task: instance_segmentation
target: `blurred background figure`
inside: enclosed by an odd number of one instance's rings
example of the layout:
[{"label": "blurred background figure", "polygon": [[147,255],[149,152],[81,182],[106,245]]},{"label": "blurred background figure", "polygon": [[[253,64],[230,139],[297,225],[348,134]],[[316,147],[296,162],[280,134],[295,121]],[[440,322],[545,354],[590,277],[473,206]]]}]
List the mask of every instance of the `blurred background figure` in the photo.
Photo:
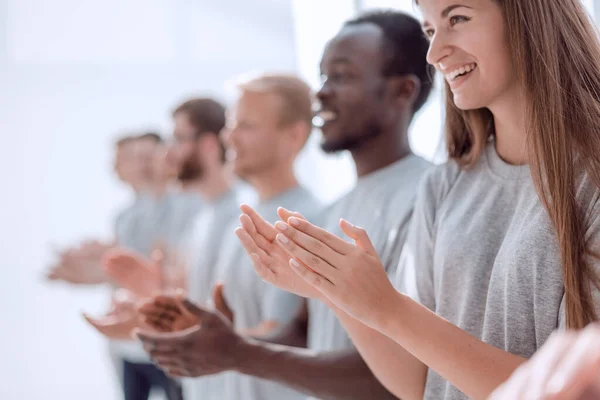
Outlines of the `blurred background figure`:
[{"label": "blurred background figure", "polygon": [[[218,136],[225,124],[225,108],[215,100],[207,98],[195,98],[187,101],[178,106],[173,113],[174,126],[173,143],[168,149],[155,143],[150,157],[141,158],[155,164],[150,168],[151,184],[141,203],[141,208],[128,225],[129,233],[123,240],[117,240],[119,246],[111,250],[104,258],[105,268],[112,281],[118,285],[125,283],[134,299],[139,300],[156,293],[186,288],[187,266],[183,262],[184,256],[181,252],[184,238],[189,234],[196,216],[206,203],[222,200],[234,204],[238,202],[234,194],[227,196],[231,189],[231,183],[223,168],[224,150]],[[116,299],[113,303],[113,308],[101,319],[86,317],[91,324],[110,339],[117,340],[115,350],[123,359],[123,385],[126,400],[147,400],[151,387],[161,387],[169,399],[181,399],[181,389],[179,383],[168,378],[163,371],[154,366],[141,349],[141,345],[132,339],[130,331],[137,326],[138,318],[135,312],[135,302]],[[176,177],[178,185],[169,185],[171,177]],[[143,266],[138,276],[134,271],[137,266]],[[203,227],[210,232],[211,224]]]},{"label": "blurred background figure", "polygon": [[[133,197],[131,204],[118,214],[114,227],[114,241],[104,244],[98,241],[88,241],[75,248],[64,251],[57,265],[49,272],[49,279],[63,280],[73,284],[84,284],[113,283],[104,272],[105,260],[116,252],[127,250],[150,256],[154,250],[158,252],[155,257],[163,262],[165,250],[161,245],[171,239],[177,241],[179,230],[185,230],[189,219],[198,209],[199,199],[189,207],[178,207],[178,190],[169,191],[170,181],[175,177],[166,161],[166,149],[159,134],[148,132],[137,136],[123,138],[116,142],[115,167],[116,175],[122,182],[130,187]],[[110,356],[123,389],[125,400],[146,400],[152,387],[160,387],[169,399],[181,399],[179,386],[149,362],[138,345],[125,335],[117,333],[125,325],[133,325],[136,299],[130,292],[115,289],[112,296],[110,310],[102,320],[84,316],[97,329],[114,340],[110,346]],[[182,212],[192,213],[186,217],[175,218]],[[182,197],[187,202],[180,204],[188,206],[189,199]]]}]

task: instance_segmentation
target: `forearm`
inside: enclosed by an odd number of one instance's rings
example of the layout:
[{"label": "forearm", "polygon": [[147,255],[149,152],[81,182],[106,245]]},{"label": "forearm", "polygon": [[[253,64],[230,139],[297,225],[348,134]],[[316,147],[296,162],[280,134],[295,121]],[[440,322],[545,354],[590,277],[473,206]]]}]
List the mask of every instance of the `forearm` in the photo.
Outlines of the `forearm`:
[{"label": "forearm", "polygon": [[440,317],[425,307],[405,296],[399,293],[395,300],[398,304],[394,309],[395,313],[378,329],[443,377],[469,397],[475,399],[486,399],[493,390],[508,378],[525,359],[499,349],[485,343]]},{"label": "forearm", "polygon": [[396,398],[391,394],[378,382],[360,356],[354,349],[336,352],[321,353],[317,354],[309,350],[271,344],[249,339],[242,344],[238,353],[238,364],[235,370],[241,373],[276,382],[311,396],[317,397],[324,400],[394,399]]},{"label": "forearm", "polygon": [[330,306],[348,333],[360,354],[375,376],[383,386],[396,396],[404,400],[422,400],[428,367],[393,340],[385,335],[365,325],[330,303]]}]

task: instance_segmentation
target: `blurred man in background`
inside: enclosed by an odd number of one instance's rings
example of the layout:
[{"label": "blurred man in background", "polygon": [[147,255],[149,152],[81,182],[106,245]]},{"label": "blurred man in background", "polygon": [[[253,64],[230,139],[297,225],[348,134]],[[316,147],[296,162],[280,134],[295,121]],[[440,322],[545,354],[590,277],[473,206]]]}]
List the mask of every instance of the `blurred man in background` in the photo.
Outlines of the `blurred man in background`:
[{"label": "blurred man in background", "polygon": [[115,239],[110,242],[104,242],[97,240],[87,240],[60,253],[58,261],[48,274],[48,279],[62,281],[78,285],[93,285],[109,282],[101,265],[102,255],[117,243],[129,236],[127,230],[131,228],[131,221],[137,213],[144,194],[152,185],[152,176],[150,172],[152,166],[151,159],[155,145],[161,137],[154,133],[149,133],[139,136],[125,136],[115,142],[114,170],[118,178],[133,194],[133,202],[118,213],[115,222]]},{"label": "blurred man in background", "polygon": [[[211,294],[196,285],[197,281],[210,280],[210,269],[214,264],[214,254],[219,248],[219,237],[237,212],[237,194],[224,167],[224,149],[219,135],[225,124],[225,108],[213,99],[198,98],[189,100],[177,107],[173,113],[174,125],[173,142],[166,153],[159,148],[168,161],[160,157],[155,160],[155,174],[167,178],[174,170],[182,192],[165,202],[162,213],[147,218],[155,218],[153,235],[162,239],[155,247],[153,260],[142,252],[133,252],[127,249],[117,249],[110,252],[106,259],[106,270],[114,282],[134,292],[138,299],[161,292],[189,286],[189,293],[201,301],[207,300]],[[131,330],[139,325],[138,315],[131,311],[121,320],[92,321],[100,332],[111,338],[130,338]],[[144,381],[151,374],[156,375],[157,369],[146,362],[126,362],[126,369],[135,372],[137,392],[135,399],[142,398],[140,392],[145,388]],[[186,283],[186,273],[190,273],[193,278]],[[196,205],[201,200],[202,206],[198,213]]]},{"label": "blurred man in background", "polygon": [[[309,215],[315,215],[321,208],[320,203],[305,189],[299,185],[294,173],[294,161],[308,139],[312,126],[311,91],[308,85],[296,77],[287,75],[263,75],[239,84],[240,97],[232,110],[226,137],[229,159],[233,165],[233,171],[257,191],[260,201],[257,207],[271,220],[276,220],[278,205],[297,208]],[[289,322],[298,313],[302,303],[300,298],[267,285],[258,278],[234,233],[237,220],[227,229],[225,239],[220,248],[216,269],[223,284],[222,295],[215,296],[215,304],[222,313],[199,308],[190,304],[190,309],[181,313],[206,312],[207,318],[218,318],[225,314],[232,325],[227,325],[231,333],[234,329],[244,335],[252,337],[263,337]],[[276,384],[235,373],[199,379],[196,394],[192,399],[240,399],[259,400],[301,398],[300,394]],[[189,374],[178,372],[176,365],[189,356],[203,359],[203,345],[207,339],[220,334],[211,330],[209,322],[199,330],[183,338],[177,333],[162,338],[161,346],[165,352],[151,353],[162,367],[174,375],[185,376],[201,376],[223,372],[218,363],[203,371]],[[226,358],[231,349],[216,343],[214,349],[210,351],[210,359]],[[217,339],[226,342],[228,335],[226,331],[222,337]],[[170,354],[169,360],[162,362],[166,354]],[[215,293],[221,293],[220,285]]]}]

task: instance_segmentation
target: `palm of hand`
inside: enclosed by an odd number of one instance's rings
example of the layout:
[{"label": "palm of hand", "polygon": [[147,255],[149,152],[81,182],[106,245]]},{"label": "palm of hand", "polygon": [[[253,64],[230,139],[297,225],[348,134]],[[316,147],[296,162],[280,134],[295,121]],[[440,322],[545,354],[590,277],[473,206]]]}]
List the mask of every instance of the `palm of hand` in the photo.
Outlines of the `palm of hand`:
[{"label": "palm of hand", "polygon": [[124,340],[132,338],[132,331],[140,326],[140,315],[136,310],[133,302],[128,299],[115,299],[112,309],[106,314],[99,318],[94,318],[86,314],[83,315],[87,322],[92,325],[95,329],[103,335],[111,339]]},{"label": "palm of hand", "polygon": [[176,332],[188,329],[199,324],[200,320],[197,316],[189,312],[179,304],[179,300],[175,298],[166,296],[157,296],[152,301],[145,304],[141,307],[138,310],[142,317],[143,322],[154,330],[161,332]]},{"label": "palm of hand", "polygon": [[105,269],[108,276],[120,286],[132,292],[140,298],[149,297],[161,289],[161,280],[160,269],[148,261],[135,254],[123,251],[116,253],[112,253],[105,259]]},{"label": "palm of hand", "polygon": [[289,265],[291,258],[289,254],[276,243],[274,242],[269,242],[269,246],[265,249],[266,257],[259,257],[264,266],[272,272],[272,275],[268,274],[263,279],[283,290],[293,293],[302,297],[311,298],[316,298],[320,297],[320,292],[309,284],[291,269]]}]

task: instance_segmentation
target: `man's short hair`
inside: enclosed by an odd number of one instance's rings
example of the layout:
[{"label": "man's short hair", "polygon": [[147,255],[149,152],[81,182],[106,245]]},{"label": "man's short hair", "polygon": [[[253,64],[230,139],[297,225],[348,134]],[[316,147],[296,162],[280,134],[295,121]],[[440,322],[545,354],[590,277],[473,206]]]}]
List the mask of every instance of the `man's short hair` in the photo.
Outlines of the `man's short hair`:
[{"label": "man's short hair", "polygon": [[152,131],[148,131],[148,132],[143,133],[136,137],[135,139],[144,140],[148,139],[153,141],[157,144],[159,144],[163,142],[163,138],[156,132]]},{"label": "man's short hair", "polygon": [[187,115],[191,124],[196,130],[196,135],[200,135],[204,133],[213,133],[218,135],[222,130],[224,128],[226,119],[225,114],[225,107],[220,103],[213,99],[207,98],[194,98],[186,101],[173,110],[173,116],[182,113]]},{"label": "man's short hair", "polygon": [[420,91],[415,100],[413,111],[417,112],[426,102],[434,84],[435,68],[426,62],[426,58],[429,47],[429,43],[422,31],[421,25],[414,17],[399,11],[380,10],[363,13],[356,18],[346,22],[343,26],[355,26],[361,24],[374,24],[382,30],[384,38],[383,49],[386,55],[386,61],[382,72],[385,77],[408,74],[414,74],[420,81]]},{"label": "man's short hair", "polygon": [[266,93],[274,94],[280,98],[281,102],[281,106],[279,118],[279,123],[284,126],[299,122],[305,122],[309,128],[312,126],[313,113],[312,108],[312,91],[309,85],[304,81],[296,76],[289,74],[264,74],[245,80],[237,82],[236,86],[240,91],[250,93]]}]

